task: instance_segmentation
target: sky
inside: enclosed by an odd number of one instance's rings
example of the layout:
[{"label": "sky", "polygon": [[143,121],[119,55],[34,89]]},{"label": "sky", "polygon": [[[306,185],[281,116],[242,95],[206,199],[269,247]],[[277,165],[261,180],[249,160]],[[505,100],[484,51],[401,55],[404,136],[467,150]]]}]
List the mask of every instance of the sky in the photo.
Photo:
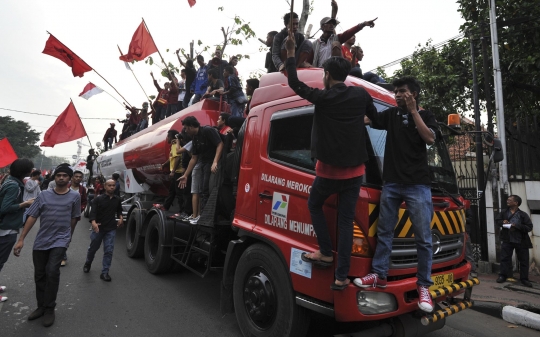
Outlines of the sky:
[{"label": "sky", "polygon": [[[126,111],[116,99],[123,101],[110,86],[94,72],[88,72],[81,78],[73,76],[70,68],[58,59],[41,53],[50,32],[103,76],[133,105],[139,107],[146,97],[131,73],[119,59],[117,44],[126,52],[133,35],[143,16],[155,41],[166,62],[178,63],[173,51],[179,48],[189,49],[189,42],[201,40],[206,45],[214,46],[222,43],[221,27],[232,26],[235,14],[247,22],[259,38],[265,39],[267,32],[283,28],[283,16],[290,8],[285,0],[266,1],[262,0],[198,0],[196,5],[190,9],[187,0],[120,1],[110,0],[83,1],[79,0],[1,0],[0,5],[0,30],[2,34],[0,65],[0,116],[9,116],[29,123],[33,129],[42,133],[40,144],[46,131],[54,122],[56,118],[3,110],[7,109],[58,116],[72,99],[93,144],[102,141],[103,135],[111,122],[116,122],[116,129],[122,129],[116,119],[124,119]],[[362,47],[365,56],[360,66],[365,72],[411,54],[419,44],[425,44],[430,38],[435,44],[459,34],[459,27],[463,22],[454,0],[417,0],[408,2],[400,0],[368,1],[359,0],[337,0],[339,7],[337,18],[341,23],[336,29],[338,33],[364,21],[378,18],[374,28],[365,28],[356,35],[356,42]],[[228,46],[224,54],[249,54],[251,59],[242,59],[237,66],[241,79],[246,80],[254,71],[264,72],[265,51],[259,51],[263,45],[255,38],[245,42],[242,47]],[[149,73],[160,74],[160,68],[139,62],[131,66],[148,96],[157,94]],[[307,22],[314,25],[313,32],[318,28],[320,19],[331,14],[330,0],[314,0],[314,9]],[[42,149],[46,154],[70,158],[77,153],[77,142],[73,141]],[[89,81],[106,91],[87,100],[78,96]],[[295,11],[300,14],[302,0],[295,0]],[[209,60],[210,54],[205,52],[205,59]],[[153,54],[154,60],[159,60],[158,54]]]}]

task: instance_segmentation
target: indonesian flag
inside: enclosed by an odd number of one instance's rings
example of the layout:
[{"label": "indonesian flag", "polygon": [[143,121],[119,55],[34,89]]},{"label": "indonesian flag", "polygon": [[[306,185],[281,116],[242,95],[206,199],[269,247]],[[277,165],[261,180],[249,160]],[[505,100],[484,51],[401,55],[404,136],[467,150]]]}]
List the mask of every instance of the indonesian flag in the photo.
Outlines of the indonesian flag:
[{"label": "indonesian flag", "polygon": [[196,4],[196,0],[188,0],[188,5],[189,3],[190,7],[192,7]]},{"label": "indonesian flag", "polygon": [[78,170],[84,172],[84,171],[86,168],[86,164],[87,164],[85,160],[81,159],[79,159],[75,165],[73,167],[74,172],[76,170]]},{"label": "indonesian flag", "polygon": [[0,142],[0,168],[2,168],[12,164],[12,162],[19,158],[18,157],[13,148],[8,140],[8,138],[3,138]]},{"label": "indonesian flag", "polygon": [[56,58],[67,64],[68,66],[72,68],[72,72],[73,76],[83,77],[85,72],[93,70],[91,67],[78,56],[63,44],[51,34],[42,53],[47,54]]},{"label": "indonesian flag", "polygon": [[91,97],[95,95],[103,92],[104,90],[100,88],[93,84],[94,83],[89,82],[84,88],[82,92],[78,96],[88,100]]},{"label": "indonesian flag", "polygon": [[79,139],[87,135],[87,134],[80,118],[74,106],[73,102],[70,102],[68,106],[57,118],[55,122],[46,132],[43,141],[40,146],[43,147],[53,147],[57,144],[63,143]]},{"label": "indonesian flag", "polygon": [[119,57],[123,61],[128,62],[132,62],[133,60],[142,61],[148,56],[158,51],[157,47],[154,42],[151,36],[145,26],[144,22],[141,23],[133,35],[131,42],[129,46],[128,53]]}]

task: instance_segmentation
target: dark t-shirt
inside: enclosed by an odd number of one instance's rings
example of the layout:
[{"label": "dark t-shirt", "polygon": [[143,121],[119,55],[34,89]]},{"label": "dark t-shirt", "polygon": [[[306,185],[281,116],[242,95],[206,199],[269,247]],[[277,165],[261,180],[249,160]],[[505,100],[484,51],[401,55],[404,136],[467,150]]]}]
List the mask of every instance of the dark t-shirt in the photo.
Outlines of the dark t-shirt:
[{"label": "dark t-shirt", "polygon": [[186,77],[185,82],[185,87],[187,92],[189,92],[192,84],[195,79],[196,75],[196,70],[193,68],[185,68]]},{"label": "dark t-shirt", "polygon": [[[383,171],[383,180],[387,182],[407,184],[418,184],[431,185],[431,181],[428,164],[426,143],[421,138],[415,124],[413,117],[398,107],[392,107],[375,115],[367,115],[371,119],[373,128],[387,130]],[[426,110],[420,110],[419,113],[426,126],[435,132],[438,127],[434,114]]]},{"label": "dark t-shirt", "polygon": [[198,133],[193,139],[193,147],[192,154],[198,156],[198,160],[202,163],[212,163],[214,159],[216,153],[216,149],[218,145],[222,142],[217,130],[213,128],[205,126],[201,126]]},{"label": "dark t-shirt", "polygon": [[[208,83],[210,89],[210,93],[211,92],[218,89],[223,88],[224,88],[224,84],[222,80],[219,79],[215,81],[214,84],[210,81]],[[218,99],[220,98],[220,95],[218,94],[216,94],[211,97],[214,97]]]},{"label": "dark t-shirt", "polygon": [[104,232],[111,231],[117,229],[117,225],[116,216],[120,217],[122,214],[122,208],[121,201],[120,197],[114,195],[110,198],[107,194],[103,194],[96,197],[93,201],[93,205],[89,219],[91,223],[94,219],[99,225],[99,230]]}]

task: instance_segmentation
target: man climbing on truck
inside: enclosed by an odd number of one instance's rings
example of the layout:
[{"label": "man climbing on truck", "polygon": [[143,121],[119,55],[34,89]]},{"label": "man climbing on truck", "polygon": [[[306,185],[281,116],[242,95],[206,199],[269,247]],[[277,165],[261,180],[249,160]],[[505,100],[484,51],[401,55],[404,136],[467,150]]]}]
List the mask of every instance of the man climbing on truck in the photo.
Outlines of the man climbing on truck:
[{"label": "man climbing on truck", "polygon": [[366,148],[364,118],[366,111],[377,113],[372,98],[362,87],[345,86],[344,82],[351,68],[350,62],[340,57],[329,57],[323,64],[324,75],[323,80],[324,90],[309,87],[298,79],[295,64],[295,41],[293,33],[289,30],[289,36],[286,42],[287,54],[286,66],[289,86],[297,94],[315,105],[311,141],[311,156],[317,159],[316,174],[308,201],[308,206],[319,246],[320,250],[301,256],[302,260],[323,267],[333,266],[332,246],[323,208],[324,202],[333,194],[339,194],[338,215],[339,240],[337,249],[338,259],[334,283],[330,286],[334,290],[344,290],[350,282],[347,277],[349,272],[355,211],[356,205],[368,155]]}]

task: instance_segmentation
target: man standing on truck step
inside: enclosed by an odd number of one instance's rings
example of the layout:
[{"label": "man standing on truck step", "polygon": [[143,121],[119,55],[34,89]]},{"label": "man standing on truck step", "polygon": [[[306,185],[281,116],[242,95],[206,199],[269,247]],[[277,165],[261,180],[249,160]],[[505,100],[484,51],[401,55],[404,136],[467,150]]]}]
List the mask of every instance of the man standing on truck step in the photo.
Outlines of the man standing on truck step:
[{"label": "man standing on truck step", "polygon": [[353,223],[357,201],[368,155],[366,147],[364,119],[366,111],[376,112],[372,99],[364,88],[358,87],[349,87],[343,84],[351,68],[350,62],[340,57],[331,57],[323,63],[325,89],[321,90],[309,87],[298,79],[295,65],[294,36],[291,31],[286,42],[287,54],[286,66],[289,86],[297,94],[315,105],[311,141],[311,156],[317,159],[316,174],[308,201],[308,205],[320,250],[302,255],[302,260],[323,267],[333,266],[332,246],[323,208],[326,199],[335,193],[339,194],[338,217],[339,240],[337,250],[338,258],[334,281],[330,287],[334,290],[344,290],[349,284],[348,274],[350,267],[350,260],[353,238]]},{"label": "man standing on truck step", "polygon": [[[102,264],[102,269],[100,277],[103,281],[109,282],[113,279],[109,276],[109,271],[112,261],[116,229],[123,225],[123,220],[121,198],[114,194],[116,183],[111,179],[106,181],[105,186],[105,193],[96,197],[93,201],[93,207],[89,219],[92,225],[92,232],[90,236],[91,242],[87,254],[86,261],[83,267],[84,273],[89,273],[95,254],[100,247],[102,242],[104,246],[104,252]],[[116,216],[120,219],[116,222]]]},{"label": "man standing on truck step", "polygon": [[[198,120],[193,116],[189,116],[181,121],[187,133],[192,139],[192,156],[189,165],[184,174],[178,179],[181,188],[184,188],[187,180],[198,160],[200,160],[199,166],[200,174],[199,182],[195,182],[196,176],[196,171],[194,175],[192,182],[192,190],[195,183],[200,183],[201,187],[201,191],[200,209],[203,210],[209,197],[209,185],[211,173],[217,173],[219,161],[223,150],[223,143],[216,129],[208,126],[201,126]],[[190,221],[193,224],[197,224],[200,215]]]},{"label": "man standing on truck step", "polygon": [[68,165],[59,165],[54,172],[56,186],[53,190],[49,189],[41,192],[28,211],[28,216],[22,233],[14,249],[14,255],[19,257],[24,244],[25,238],[36,222],[40,217],[40,227],[34,242],[32,255],[35,272],[34,277],[36,288],[37,309],[29,315],[28,320],[34,320],[43,316],[42,323],[45,327],[51,326],[55,320],[55,309],[60,277],[60,265],[65,252],[70,242],[75,225],[80,214],[80,195],[68,187],[69,182],[74,173]]},{"label": "man standing on truck step", "polygon": [[420,86],[417,80],[411,77],[404,77],[393,81],[394,91],[397,107],[393,107],[378,113],[370,111],[367,115],[371,121],[371,127],[387,131],[385,149],[383,177],[384,183],[380,200],[380,211],[377,229],[377,244],[372,263],[372,272],[366,276],[353,280],[356,285],[363,288],[376,287],[383,288],[387,286],[387,276],[395,227],[398,220],[398,214],[402,201],[406,203],[416,243],[418,260],[417,273],[417,289],[419,296],[418,304],[420,309],[426,312],[433,312],[433,305],[429,289],[433,282],[431,278],[432,254],[432,235],[430,226],[433,214],[431,190],[431,181],[427,155],[427,145],[434,144],[438,125],[432,112],[419,108],[420,96]]},{"label": "man standing on truck step", "polygon": [[516,195],[510,195],[507,200],[507,204],[508,208],[501,212],[496,219],[497,225],[501,227],[500,238],[502,242],[501,247],[500,273],[496,283],[504,283],[508,277],[513,277],[512,256],[514,250],[516,251],[516,255],[520,268],[520,280],[522,284],[527,287],[533,287],[528,278],[529,266],[529,249],[533,248],[531,240],[528,234],[533,228],[532,222],[528,214],[519,209],[523,199]]}]

